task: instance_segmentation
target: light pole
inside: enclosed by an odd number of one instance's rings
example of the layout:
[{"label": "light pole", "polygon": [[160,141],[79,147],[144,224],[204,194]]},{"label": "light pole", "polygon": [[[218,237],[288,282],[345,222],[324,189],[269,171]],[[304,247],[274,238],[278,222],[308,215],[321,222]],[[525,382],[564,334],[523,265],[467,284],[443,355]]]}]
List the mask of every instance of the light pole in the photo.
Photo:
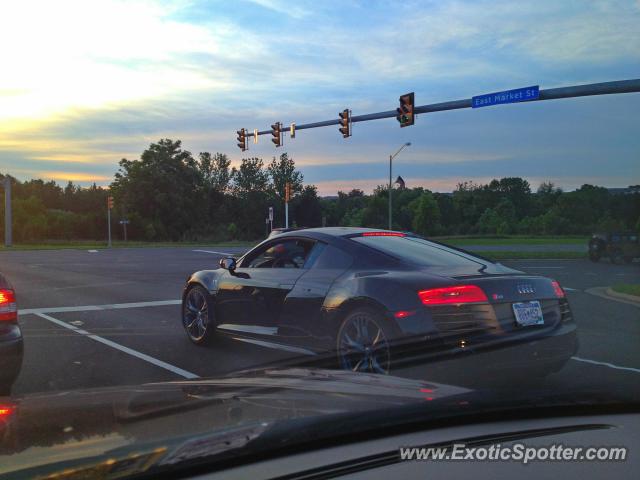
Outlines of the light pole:
[{"label": "light pole", "polygon": [[395,157],[406,147],[410,146],[412,144],[409,142],[407,142],[398,149],[395,154],[389,156],[389,197],[388,201],[389,209],[389,216],[388,214],[389,222],[389,230],[392,230],[392,162]]}]

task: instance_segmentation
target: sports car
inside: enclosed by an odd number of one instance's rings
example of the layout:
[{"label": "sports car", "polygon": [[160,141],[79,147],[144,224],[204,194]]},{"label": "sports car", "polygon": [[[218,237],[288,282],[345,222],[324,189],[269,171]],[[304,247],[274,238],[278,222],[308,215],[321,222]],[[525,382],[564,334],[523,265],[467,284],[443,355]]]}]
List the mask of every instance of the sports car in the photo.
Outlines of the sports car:
[{"label": "sports car", "polygon": [[392,369],[416,360],[434,361],[472,352],[492,351],[515,346],[517,353],[507,361],[496,360],[516,369],[530,368],[543,376],[562,367],[577,349],[576,326],[565,292],[557,281],[545,277],[526,274],[477,255],[409,233],[361,228],[331,227],[288,231],[269,238],[237,259],[230,256],[220,259],[220,268],[195,272],[187,279],[182,296],[182,322],[189,340],[198,345],[210,344],[224,334],[265,347],[275,348],[303,355],[331,357],[337,368],[386,374]]}]

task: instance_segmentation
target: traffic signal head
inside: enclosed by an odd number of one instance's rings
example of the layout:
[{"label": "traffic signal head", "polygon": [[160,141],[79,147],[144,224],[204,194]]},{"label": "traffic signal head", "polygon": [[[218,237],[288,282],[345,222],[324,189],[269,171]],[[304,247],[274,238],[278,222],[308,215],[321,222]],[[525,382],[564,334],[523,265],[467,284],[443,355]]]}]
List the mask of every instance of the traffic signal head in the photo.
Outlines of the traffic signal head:
[{"label": "traffic signal head", "polygon": [[409,126],[414,124],[414,93],[413,92],[403,95],[399,98],[400,106],[397,110],[397,114],[396,118],[400,124],[401,127]]},{"label": "traffic signal head", "polygon": [[291,198],[291,184],[288,182],[286,182],[285,187],[285,202],[289,202]]},{"label": "traffic signal head", "polygon": [[348,138],[351,134],[351,119],[350,110],[346,109],[339,113],[340,121],[340,126],[339,130],[342,134],[344,138]]},{"label": "traffic signal head", "polygon": [[272,142],[273,142],[276,147],[280,147],[282,145],[281,138],[281,126],[280,122],[276,122],[276,123],[271,125]]},{"label": "traffic signal head", "polygon": [[108,209],[113,209],[114,205],[114,201],[112,196],[110,194],[107,198],[107,203]]},{"label": "traffic signal head", "polygon": [[247,151],[246,133],[244,128],[243,128],[237,131],[237,142],[238,140],[237,146],[244,152],[246,149]]}]

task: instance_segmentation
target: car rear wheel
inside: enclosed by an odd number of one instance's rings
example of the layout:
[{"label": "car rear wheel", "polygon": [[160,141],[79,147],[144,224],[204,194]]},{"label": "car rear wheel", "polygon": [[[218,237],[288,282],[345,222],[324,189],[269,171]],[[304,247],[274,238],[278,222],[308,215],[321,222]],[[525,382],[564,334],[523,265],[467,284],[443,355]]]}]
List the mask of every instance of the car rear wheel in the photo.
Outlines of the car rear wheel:
[{"label": "car rear wheel", "polygon": [[342,323],[337,336],[337,350],[338,360],[341,368],[352,371],[384,374],[388,374],[391,364],[391,354],[389,342],[390,332],[385,327],[380,315],[368,308],[358,308],[348,314]]},{"label": "car rear wheel", "polygon": [[215,319],[213,307],[209,298],[209,293],[202,287],[197,285],[190,288],[187,292],[184,299],[182,307],[182,322],[188,337],[194,343],[198,345],[204,345],[211,342],[215,334]]}]

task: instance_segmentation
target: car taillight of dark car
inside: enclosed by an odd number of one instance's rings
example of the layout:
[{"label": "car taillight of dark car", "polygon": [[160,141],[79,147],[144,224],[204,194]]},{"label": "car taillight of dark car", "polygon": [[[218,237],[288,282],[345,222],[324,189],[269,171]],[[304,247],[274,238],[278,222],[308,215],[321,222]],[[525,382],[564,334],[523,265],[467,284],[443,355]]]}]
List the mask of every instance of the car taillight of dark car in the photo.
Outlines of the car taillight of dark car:
[{"label": "car taillight of dark car", "polygon": [[13,322],[17,321],[17,307],[15,298],[15,294],[13,290],[5,289],[0,289],[0,322],[5,321]]}]

